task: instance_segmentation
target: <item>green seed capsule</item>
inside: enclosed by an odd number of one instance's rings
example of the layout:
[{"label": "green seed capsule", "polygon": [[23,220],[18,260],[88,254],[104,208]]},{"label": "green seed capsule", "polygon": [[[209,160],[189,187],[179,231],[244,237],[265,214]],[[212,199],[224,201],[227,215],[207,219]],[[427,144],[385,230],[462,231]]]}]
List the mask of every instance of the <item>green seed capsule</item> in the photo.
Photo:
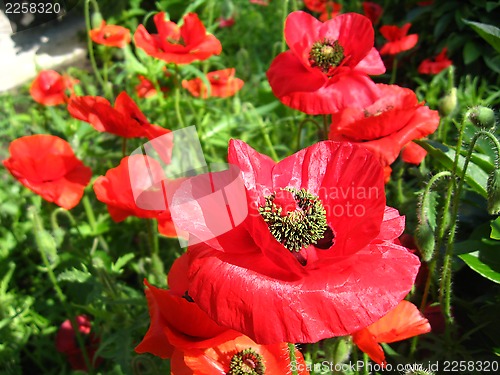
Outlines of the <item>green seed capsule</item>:
[{"label": "green seed capsule", "polygon": [[482,128],[487,129],[493,128],[495,125],[495,114],[493,110],[487,107],[481,106],[477,106],[470,111],[469,120],[475,125]]}]

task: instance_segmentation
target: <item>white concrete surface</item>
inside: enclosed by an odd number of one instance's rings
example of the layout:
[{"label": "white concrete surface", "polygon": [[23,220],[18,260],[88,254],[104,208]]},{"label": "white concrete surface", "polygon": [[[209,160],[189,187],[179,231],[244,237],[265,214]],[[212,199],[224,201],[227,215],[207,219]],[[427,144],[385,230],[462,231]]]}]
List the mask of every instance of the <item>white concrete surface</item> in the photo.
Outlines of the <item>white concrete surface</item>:
[{"label": "white concrete surface", "polygon": [[7,91],[33,79],[37,73],[37,69],[52,69],[57,70],[61,67],[76,64],[80,65],[86,58],[86,45],[85,40],[80,40],[77,35],[81,30],[85,30],[85,23],[83,17],[77,16],[71,13],[62,18],[61,22],[47,24],[13,34],[7,17],[0,11],[0,92]]}]

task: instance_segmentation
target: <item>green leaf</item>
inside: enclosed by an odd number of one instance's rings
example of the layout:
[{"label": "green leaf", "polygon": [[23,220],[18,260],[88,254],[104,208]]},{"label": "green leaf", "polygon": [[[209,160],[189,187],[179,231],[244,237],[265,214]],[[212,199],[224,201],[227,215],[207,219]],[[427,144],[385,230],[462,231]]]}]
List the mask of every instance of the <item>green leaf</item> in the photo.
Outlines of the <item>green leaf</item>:
[{"label": "green leaf", "polygon": [[463,19],[464,23],[470,26],[485,40],[498,52],[500,53],[500,29],[492,25],[470,21]]},{"label": "green leaf", "polygon": [[[451,170],[454,162],[455,154],[455,150],[438,142],[426,140],[426,141],[417,140],[415,142],[426,150],[432,158],[440,163],[449,170]],[[465,178],[466,183],[479,194],[486,198],[487,196],[486,185],[487,187],[488,174],[471,160],[468,166]],[[465,157],[459,156],[457,172],[461,175],[465,160]]]},{"label": "green leaf", "polygon": [[116,262],[112,263],[111,267],[111,271],[116,273],[120,273],[122,272],[122,268],[131,260],[136,256],[132,253],[128,253],[118,258]]},{"label": "green leaf", "polygon": [[69,269],[62,272],[57,277],[58,281],[64,281],[82,283],[86,282],[86,281],[92,277],[93,276],[89,273],[84,265],[82,265],[84,269],[84,271],[74,268]]},{"label": "green leaf", "polygon": [[128,45],[123,48],[123,50],[125,58],[125,63],[127,70],[131,72],[135,72],[139,74],[146,75],[148,71],[146,67],[140,62],[139,61],[133,53],[130,47]]},{"label": "green leaf", "polygon": [[489,280],[500,284],[500,251],[497,247],[499,246],[489,246],[483,243],[483,246],[480,247],[480,250],[460,255],[459,256],[470,268]]},{"label": "green leaf", "polygon": [[467,65],[475,61],[481,54],[481,50],[475,42],[471,41],[470,41],[468,42],[467,42],[463,50],[463,59],[465,64]]},{"label": "green leaf", "polygon": [[491,227],[491,231],[490,238],[491,238],[495,240],[500,240],[500,217],[497,217],[495,220],[491,221],[490,225]]}]

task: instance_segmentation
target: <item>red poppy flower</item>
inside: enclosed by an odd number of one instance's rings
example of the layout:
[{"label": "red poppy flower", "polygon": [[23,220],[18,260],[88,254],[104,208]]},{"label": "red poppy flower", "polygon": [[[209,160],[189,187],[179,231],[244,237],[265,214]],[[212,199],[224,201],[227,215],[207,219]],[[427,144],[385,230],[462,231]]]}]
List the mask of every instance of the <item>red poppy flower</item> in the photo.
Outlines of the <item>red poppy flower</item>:
[{"label": "red poppy flower", "polygon": [[[73,370],[88,371],[83,354],[77,343],[76,336],[70,320],[68,319],[61,324],[56,336],[56,349],[61,353],[65,354]],[[94,358],[96,352],[98,347],[99,341],[91,332],[91,323],[89,318],[84,315],[78,315],[75,319],[78,326],[78,330],[81,335],[85,337],[87,355],[90,360],[97,367],[102,362],[102,358]]]},{"label": "red poppy flower", "polygon": [[447,49],[445,46],[438,55],[433,59],[426,59],[422,61],[418,68],[418,72],[421,74],[437,74],[448,67],[452,65],[453,62],[447,58],[446,53],[447,55]]},{"label": "red poppy flower", "polygon": [[250,4],[251,3],[263,6],[268,6],[270,1],[271,0],[250,0]]},{"label": "red poppy flower", "polygon": [[380,32],[388,42],[381,48],[380,53],[382,55],[395,55],[400,53],[411,49],[417,44],[418,40],[418,34],[413,34],[407,35],[408,31],[411,26],[411,23],[407,23],[400,28],[398,26],[390,25],[385,25],[380,28]]},{"label": "red poppy flower", "polygon": [[33,135],[19,138],[10,143],[9,147],[10,157],[2,162],[3,164],[15,178],[25,186],[46,200],[66,209],[71,209],[77,205],[81,199],[85,188],[91,179],[92,173],[91,169],[85,166],[75,155],[68,142],[56,136],[48,135]]},{"label": "red poppy flower", "polygon": [[[235,77],[235,68],[228,68],[226,69],[214,71],[207,74],[207,78],[211,85],[210,96],[223,98],[232,96],[242,88],[244,84],[243,80]],[[209,97],[207,89],[201,78],[194,78],[196,79],[182,81],[182,86],[190,92],[193,96],[205,99]]]},{"label": "red poppy flower", "polygon": [[[266,373],[275,374],[284,374],[290,367],[290,360],[288,354],[287,344],[283,343],[267,346],[258,345],[250,339],[239,333],[218,325],[212,320],[194,303],[187,291],[187,256],[183,255],[175,261],[168,276],[170,290],[165,290],[154,287],[145,281],[147,286],[146,293],[151,321],[150,326],[143,340],[135,349],[138,353],[151,353],[162,358],[171,358],[171,365],[172,373],[178,374],[182,373],[199,375],[220,373],[229,374],[232,365],[234,371],[238,370],[234,366],[250,366],[248,369],[264,366]],[[296,350],[298,374],[307,374],[304,362],[300,352]]]},{"label": "red poppy flower", "polygon": [[378,23],[383,13],[383,9],[382,6],[376,3],[367,1],[364,1],[362,4],[364,15],[370,19],[374,25]]},{"label": "red poppy flower", "polygon": [[309,114],[329,114],[346,107],[357,106],[366,106],[375,100],[378,94],[378,89],[367,74],[380,74],[385,72],[385,67],[373,45],[374,41],[374,32],[371,22],[365,17],[356,13],[342,14],[324,23],[304,12],[292,12],[287,18],[285,25],[285,37],[290,50],[280,54],[273,61],[267,73],[268,80],[275,95],[286,105]]},{"label": "red poppy flower", "polygon": [[110,47],[115,47],[122,48],[129,44],[131,39],[130,30],[124,27],[116,25],[106,25],[106,23],[103,19],[99,28],[93,29],[89,31],[89,35],[93,42],[104,45]]},{"label": "red poppy flower", "polygon": [[136,46],[142,49],[149,55],[165,61],[168,63],[183,64],[188,64],[194,61],[207,59],[213,55],[218,55],[222,52],[222,47],[219,41],[215,36],[206,33],[206,29],[196,14],[192,13],[187,14],[183,20],[183,24],[180,28],[175,23],[165,19],[165,12],[159,12],[153,18],[159,34],[150,34],[143,25],[139,25],[134,35]]},{"label": "red poppy flower", "polygon": [[381,95],[374,103],[363,109],[348,108],[332,115],[332,123],[330,128],[329,139],[337,141],[344,141],[361,143],[375,154],[383,166],[387,166],[393,163],[404,147],[403,155],[404,161],[416,164],[420,163],[425,156],[425,151],[419,146],[411,142],[415,139],[419,139],[433,133],[439,125],[439,116],[437,111],[432,110],[420,103],[412,90],[393,85],[378,84]]},{"label": "red poppy flower", "polygon": [[75,118],[90,123],[97,130],[101,132],[108,132],[126,138],[145,137],[152,139],[161,136],[171,131],[159,126],[150,124],[145,116],[140,110],[134,101],[130,98],[126,92],[121,92],[116,99],[114,107],[105,98],[97,96],[88,96],[72,97],[69,102],[68,107],[69,113]]},{"label": "red poppy flower", "polygon": [[66,103],[68,99],[66,92],[67,89],[71,90],[72,87],[79,82],[79,81],[68,76],[63,76],[53,70],[42,70],[33,81],[30,87],[30,94],[35,101],[46,106],[53,106]]},{"label": "red poppy flower", "polygon": [[403,300],[392,310],[379,320],[367,327],[353,334],[353,342],[374,361],[380,364],[385,363],[385,356],[382,348],[378,343],[390,343],[400,341],[412,337],[430,332],[431,328],[429,322],[421,314],[416,306],[407,301]]},{"label": "red poppy flower", "polygon": [[164,202],[163,185],[165,178],[162,167],[158,161],[147,156],[141,155],[133,155],[122,159],[119,166],[108,170],[106,174],[97,178],[93,186],[94,191],[98,200],[106,204],[111,218],[116,222],[120,222],[130,216],[142,218],[158,218],[158,229],[161,234],[171,237],[176,237],[176,233],[171,221],[171,217],[167,206]]},{"label": "red poppy flower", "polygon": [[[258,153],[243,142],[232,140],[229,147],[229,163],[239,167],[247,193],[248,215],[242,224],[211,241],[191,246],[188,250],[190,263],[189,274],[189,294],[208,315],[218,323],[236,330],[263,344],[286,342],[315,342],[324,338],[349,334],[372,323],[396,305],[410,290],[419,266],[419,259],[393,241],[404,230],[404,219],[392,208],[386,209],[382,168],[371,153],[356,145],[332,142],[320,142],[276,163],[266,156]],[[195,237],[203,229],[199,227],[200,219],[194,218],[179,225]],[[212,213],[202,212],[203,217]]]}]

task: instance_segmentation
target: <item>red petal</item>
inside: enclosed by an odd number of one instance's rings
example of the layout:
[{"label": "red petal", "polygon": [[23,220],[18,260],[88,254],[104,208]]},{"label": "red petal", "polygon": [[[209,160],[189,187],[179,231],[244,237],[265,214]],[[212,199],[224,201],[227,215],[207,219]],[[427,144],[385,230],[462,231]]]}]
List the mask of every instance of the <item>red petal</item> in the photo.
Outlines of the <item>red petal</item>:
[{"label": "red petal", "polygon": [[[201,308],[218,323],[230,327],[247,335],[259,343],[300,342],[316,342],[324,338],[349,334],[374,322],[394,307],[411,290],[419,265],[418,258],[402,247],[392,244],[386,243],[382,245],[371,245],[342,262],[333,265],[312,270],[301,279],[296,281],[281,280],[260,274],[249,268],[237,266],[243,259],[225,254],[207,247],[198,246],[190,250],[190,294]],[[246,267],[252,265],[248,260]]]},{"label": "red petal", "polygon": [[385,356],[384,352],[382,348],[378,343],[374,335],[366,328],[356,332],[352,335],[353,341],[358,347],[361,350],[365,353],[375,362],[382,365],[385,361]]},{"label": "red petal", "polygon": [[365,73],[371,75],[377,75],[385,73],[386,69],[384,64],[377,49],[374,46],[367,55],[356,65],[354,69]]},{"label": "red petal", "polygon": [[426,150],[424,149],[420,146],[413,142],[410,142],[403,148],[402,153],[402,158],[404,162],[417,165],[420,164],[427,154]]},{"label": "red petal", "polygon": [[323,35],[320,35],[320,29],[323,24],[310,14],[301,11],[297,11],[289,14],[285,22],[284,32],[286,41],[291,51],[302,64],[307,67],[309,66],[309,53],[313,43],[322,39]]}]

